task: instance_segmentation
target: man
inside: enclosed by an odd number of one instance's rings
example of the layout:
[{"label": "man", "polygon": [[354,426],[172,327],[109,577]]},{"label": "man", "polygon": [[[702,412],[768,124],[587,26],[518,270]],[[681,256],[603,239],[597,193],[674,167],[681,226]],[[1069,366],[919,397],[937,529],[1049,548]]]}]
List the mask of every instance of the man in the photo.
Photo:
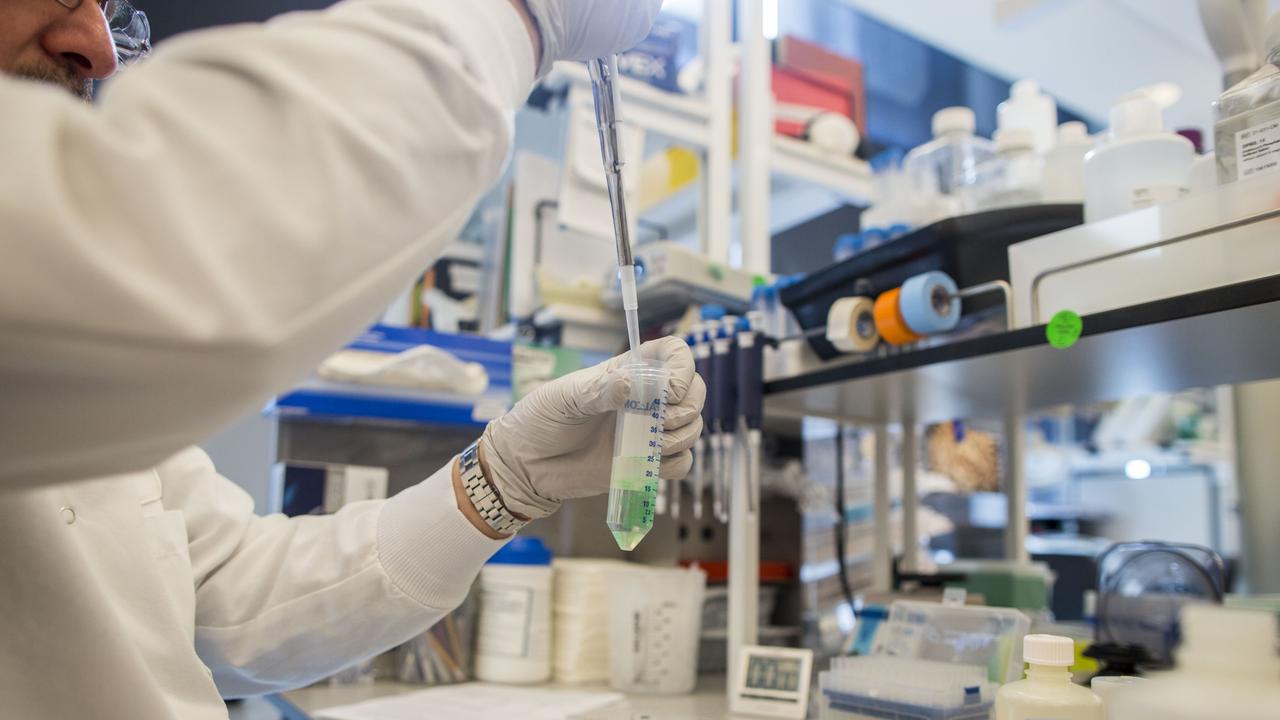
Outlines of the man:
[{"label": "man", "polygon": [[[476,446],[420,484],[385,502],[357,503],[330,517],[255,517],[247,494],[217,474],[206,455],[190,446],[285,387],[353,335],[451,239],[506,159],[513,115],[536,76],[557,59],[584,59],[623,49],[644,37],[661,0],[349,0],[328,10],[178,38],[104,87],[98,106],[83,103],[87,82],[110,76],[116,67],[102,7],[90,0],[3,0],[0,9],[0,186],[0,514],[0,716],[18,718],[225,719],[221,699],[302,685],[417,634],[459,603],[482,562],[527,520],[553,513],[563,499],[605,491],[612,448],[612,414],[625,401],[629,386],[618,359],[550,383],[488,426]],[[705,391],[681,342],[666,338],[643,348],[672,367],[662,473],[684,477]]]}]

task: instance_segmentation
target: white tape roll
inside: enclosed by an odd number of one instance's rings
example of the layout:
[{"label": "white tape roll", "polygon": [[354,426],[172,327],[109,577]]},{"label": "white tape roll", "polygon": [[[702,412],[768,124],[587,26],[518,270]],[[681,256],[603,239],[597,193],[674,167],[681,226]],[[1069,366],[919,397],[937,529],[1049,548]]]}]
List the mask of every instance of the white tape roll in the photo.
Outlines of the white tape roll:
[{"label": "white tape roll", "polygon": [[831,307],[827,317],[826,339],[841,352],[867,352],[875,348],[880,339],[875,323],[873,311],[875,301],[866,297],[848,297],[837,300]]}]

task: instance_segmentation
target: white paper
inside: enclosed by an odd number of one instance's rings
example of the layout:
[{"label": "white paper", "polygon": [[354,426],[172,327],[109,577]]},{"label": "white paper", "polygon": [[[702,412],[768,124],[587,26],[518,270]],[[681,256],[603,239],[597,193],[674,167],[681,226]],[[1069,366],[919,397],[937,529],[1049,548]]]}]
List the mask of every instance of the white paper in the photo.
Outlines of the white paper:
[{"label": "white paper", "polygon": [[619,693],[567,691],[532,688],[522,688],[481,683],[468,683],[428,689],[315,712],[316,720],[450,720],[564,720],[620,701],[625,697]]}]

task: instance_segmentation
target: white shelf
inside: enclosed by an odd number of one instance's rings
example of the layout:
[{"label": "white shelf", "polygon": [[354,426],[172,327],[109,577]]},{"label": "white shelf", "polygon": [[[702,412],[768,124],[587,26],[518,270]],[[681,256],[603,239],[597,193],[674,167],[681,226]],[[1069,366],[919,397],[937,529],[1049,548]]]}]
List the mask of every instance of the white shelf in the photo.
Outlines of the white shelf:
[{"label": "white shelf", "polygon": [[[694,148],[705,148],[708,143],[709,107],[699,98],[667,92],[635,79],[622,77],[620,86],[624,121]],[[774,174],[802,181],[832,191],[844,199],[859,204],[870,204],[874,194],[871,169],[868,163],[857,158],[833,156],[803,141],[783,136],[774,136],[772,164]],[[590,79],[584,65],[561,63],[555,70],[573,84],[590,86]]]}]

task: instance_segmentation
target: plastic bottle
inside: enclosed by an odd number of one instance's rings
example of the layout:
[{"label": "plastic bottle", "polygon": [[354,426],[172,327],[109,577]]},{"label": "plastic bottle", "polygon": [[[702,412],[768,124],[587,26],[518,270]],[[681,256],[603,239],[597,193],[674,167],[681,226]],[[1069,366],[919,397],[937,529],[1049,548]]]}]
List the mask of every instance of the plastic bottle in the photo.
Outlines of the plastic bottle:
[{"label": "plastic bottle", "polygon": [[1004,207],[1036,204],[1040,202],[1043,161],[1035,152],[1032,132],[1022,127],[1010,127],[996,131],[995,143],[997,157],[979,166],[979,182],[963,192],[964,206],[967,211],[994,209]]},{"label": "plastic bottle", "polygon": [[1113,106],[1110,113],[1111,130],[1107,144],[1088,153],[1084,160],[1085,222],[1096,222],[1132,211],[1174,200],[1186,194],[1189,188],[1191,164],[1195,155],[1192,143],[1184,137],[1163,130],[1160,107],[1146,96],[1129,96]]},{"label": "plastic bottle", "polygon": [[1214,104],[1215,118],[1214,138],[1218,184],[1226,184],[1248,177],[1280,171],[1280,12],[1268,18],[1264,32],[1267,61],[1261,68],[1224,92]]},{"label": "plastic bottle", "polygon": [[1096,145],[1089,136],[1086,125],[1078,120],[1061,124],[1057,130],[1057,143],[1045,156],[1042,177],[1042,200],[1046,203],[1080,203],[1084,201],[1084,158]]},{"label": "plastic bottle", "polygon": [[1218,187],[1215,155],[1211,150],[1207,155],[1204,151],[1203,134],[1200,130],[1193,128],[1182,128],[1175,132],[1191,141],[1196,154],[1193,160],[1189,176],[1189,194],[1195,194]]},{"label": "plastic bottle", "polygon": [[1054,146],[1057,136],[1057,108],[1055,100],[1049,95],[1042,93],[1037,82],[1028,78],[1016,82],[1011,86],[1009,99],[999,104],[997,108],[997,128],[1001,130],[1016,128],[1025,129],[1031,133],[1035,152],[1041,155],[1047,154]]},{"label": "plastic bottle", "polygon": [[479,576],[479,605],[475,660],[475,676],[482,681],[508,683],[538,683],[547,681],[551,675],[552,555],[541,540],[532,537],[516,536],[494,555],[482,569]]},{"label": "plastic bottle", "polygon": [[912,188],[912,225],[923,225],[958,214],[961,208],[959,189],[976,184],[978,180],[978,165],[995,157],[994,145],[988,140],[974,135],[976,123],[973,111],[966,107],[947,107],[935,113],[932,120],[934,139],[914,149],[907,155],[903,167]]},{"label": "plastic bottle", "polygon": [[1280,657],[1277,653],[1277,618],[1272,612],[1228,609],[1206,604],[1186,605],[1181,612],[1182,643],[1176,653],[1177,664],[1174,670],[1154,675],[1132,690],[1116,696],[1109,716],[1126,720],[1201,720],[1205,718],[1220,718],[1234,720],[1274,720],[1280,716]]},{"label": "plastic bottle", "polygon": [[1060,636],[1032,634],[1024,638],[1023,651],[1024,661],[1030,665],[1026,672],[1026,678],[1003,686],[997,693],[995,704],[995,720],[1105,720],[1106,716],[1101,699],[1089,689],[1073,684],[1069,670],[1074,661],[1076,647],[1071,639]]},{"label": "plastic bottle", "polygon": [[1130,693],[1145,681],[1143,677],[1124,675],[1122,676],[1096,676],[1090,679],[1090,689],[1101,698],[1107,713],[1107,720],[1122,720],[1120,715],[1111,713],[1111,709],[1121,695]]}]

